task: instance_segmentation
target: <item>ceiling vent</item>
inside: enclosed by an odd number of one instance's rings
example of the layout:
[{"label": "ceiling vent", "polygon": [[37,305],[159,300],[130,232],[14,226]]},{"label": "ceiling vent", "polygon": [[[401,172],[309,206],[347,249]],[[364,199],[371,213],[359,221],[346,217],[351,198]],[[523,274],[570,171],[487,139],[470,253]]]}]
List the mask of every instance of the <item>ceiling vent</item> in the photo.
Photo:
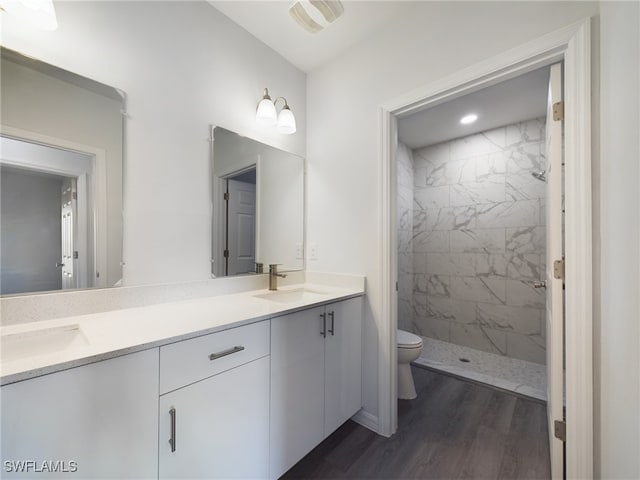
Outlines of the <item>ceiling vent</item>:
[{"label": "ceiling vent", "polygon": [[344,8],[341,2],[336,0],[298,0],[291,5],[289,9],[289,13],[294,20],[307,31],[311,33],[317,33],[340,17],[344,13]]}]

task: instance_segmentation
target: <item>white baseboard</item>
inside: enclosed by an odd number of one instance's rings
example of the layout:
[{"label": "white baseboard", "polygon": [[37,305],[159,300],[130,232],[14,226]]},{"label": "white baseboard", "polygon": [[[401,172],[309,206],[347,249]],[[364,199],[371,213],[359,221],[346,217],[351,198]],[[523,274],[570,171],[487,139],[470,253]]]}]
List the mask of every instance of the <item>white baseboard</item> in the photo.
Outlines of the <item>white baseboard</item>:
[{"label": "white baseboard", "polygon": [[380,434],[379,429],[379,417],[362,409],[350,419],[357,423],[371,430],[376,433]]}]

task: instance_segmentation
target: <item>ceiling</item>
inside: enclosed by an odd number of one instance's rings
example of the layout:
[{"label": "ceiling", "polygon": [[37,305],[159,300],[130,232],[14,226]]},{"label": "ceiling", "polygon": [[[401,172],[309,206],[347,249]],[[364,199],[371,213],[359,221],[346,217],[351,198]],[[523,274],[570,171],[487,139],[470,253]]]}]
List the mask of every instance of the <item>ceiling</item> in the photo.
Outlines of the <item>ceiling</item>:
[{"label": "ceiling", "polygon": [[[412,149],[434,144],[522,121],[546,115],[547,96],[549,73],[549,66],[498,84],[424,110],[398,120],[398,130],[399,140]],[[460,118],[471,113],[478,115],[477,121],[468,125],[460,124]]]},{"label": "ceiling", "polygon": [[302,71],[308,72],[338,56],[349,47],[372,35],[385,24],[405,14],[415,6],[415,2],[407,1],[366,1],[342,0],[344,7],[344,14],[332,24],[317,34],[308,33],[291,19],[288,10],[293,1],[230,1],[208,0],[211,5],[277,52]]},{"label": "ceiling", "polygon": [[[309,72],[337,57],[347,49],[379,31],[385,25],[410,13],[416,1],[376,1],[342,0],[345,12],[340,18],[317,34],[308,33],[290,17],[288,10],[294,0],[251,0],[247,1],[229,0],[206,0],[214,7],[304,72]],[[398,123],[399,139],[410,148],[417,148],[445,141],[521,121],[545,115],[548,83],[548,68],[544,68],[447,102],[399,119]],[[479,119],[471,125],[461,125],[459,119],[469,112],[477,113]]]}]

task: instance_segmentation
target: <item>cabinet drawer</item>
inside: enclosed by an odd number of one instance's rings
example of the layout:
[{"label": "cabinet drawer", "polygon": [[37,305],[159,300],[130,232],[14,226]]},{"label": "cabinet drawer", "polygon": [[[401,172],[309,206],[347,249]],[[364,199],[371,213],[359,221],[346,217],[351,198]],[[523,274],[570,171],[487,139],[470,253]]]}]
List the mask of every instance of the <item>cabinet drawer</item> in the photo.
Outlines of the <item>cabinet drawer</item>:
[{"label": "cabinet drawer", "polygon": [[270,350],[270,321],[264,321],[231,329],[161,347],[160,352],[160,395],[262,357],[268,355]]}]

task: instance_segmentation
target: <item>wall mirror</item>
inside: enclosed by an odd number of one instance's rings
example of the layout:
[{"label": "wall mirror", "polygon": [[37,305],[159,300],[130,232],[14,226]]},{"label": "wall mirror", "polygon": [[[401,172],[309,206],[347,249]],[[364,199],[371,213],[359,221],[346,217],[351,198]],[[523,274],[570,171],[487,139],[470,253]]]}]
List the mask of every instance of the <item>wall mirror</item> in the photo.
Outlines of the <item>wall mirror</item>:
[{"label": "wall mirror", "polygon": [[212,184],[213,203],[212,242],[212,276],[220,277],[260,272],[260,264],[268,271],[268,264],[278,264],[280,272],[304,269],[303,251],[304,233],[304,160],[300,157],[245,137],[220,127],[212,127]]},{"label": "wall mirror", "polygon": [[125,95],[119,90],[2,47],[0,71],[0,94],[2,99],[0,114],[0,291],[2,295],[84,288],[118,286],[122,277],[122,184]]}]

